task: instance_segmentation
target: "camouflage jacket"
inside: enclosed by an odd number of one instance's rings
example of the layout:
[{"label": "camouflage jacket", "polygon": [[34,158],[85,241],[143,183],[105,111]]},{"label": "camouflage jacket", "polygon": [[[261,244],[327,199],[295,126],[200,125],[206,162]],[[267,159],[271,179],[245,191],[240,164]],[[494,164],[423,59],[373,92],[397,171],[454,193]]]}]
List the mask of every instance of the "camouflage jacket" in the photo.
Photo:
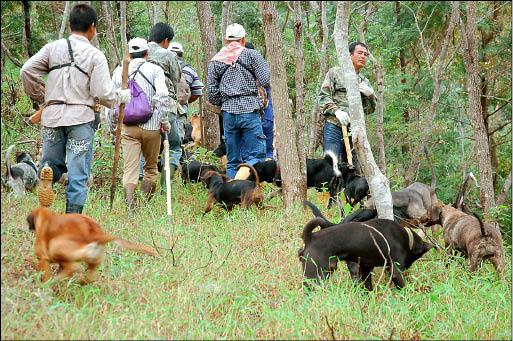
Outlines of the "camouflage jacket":
[{"label": "camouflage jacket", "polygon": [[[349,113],[349,106],[346,89],[343,84],[343,76],[340,67],[332,67],[328,72],[322,84],[318,98],[320,109],[327,121],[340,127],[340,123],[335,116],[335,111],[338,109]],[[376,100],[375,94],[368,97],[361,94],[363,109],[365,114],[369,114],[375,112]],[[357,76],[359,82],[363,82],[370,87],[372,87],[368,79],[360,73]]]},{"label": "camouflage jacket", "polygon": [[176,114],[179,107],[177,100],[177,85],[181,77],[181,70],[176,53],[163,48],[154,42],[148,42],[149,53],[149,57],[148,61],[160,66],[164,71],[165,77],[171,103],[171,111]]}]

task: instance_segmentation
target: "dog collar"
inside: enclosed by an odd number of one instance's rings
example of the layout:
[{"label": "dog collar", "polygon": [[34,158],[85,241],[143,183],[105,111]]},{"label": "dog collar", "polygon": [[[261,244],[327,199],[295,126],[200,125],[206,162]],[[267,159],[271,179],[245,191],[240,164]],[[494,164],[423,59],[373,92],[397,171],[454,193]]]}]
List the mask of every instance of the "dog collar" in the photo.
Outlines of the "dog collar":
[{"label": "dog collar", "polygon": [[404,227],[403,227],[407,233],[408,234],[408,238],[409,248],[411,250],[413,249],[413,245],[414,241],[413,234],[410,228]]}]

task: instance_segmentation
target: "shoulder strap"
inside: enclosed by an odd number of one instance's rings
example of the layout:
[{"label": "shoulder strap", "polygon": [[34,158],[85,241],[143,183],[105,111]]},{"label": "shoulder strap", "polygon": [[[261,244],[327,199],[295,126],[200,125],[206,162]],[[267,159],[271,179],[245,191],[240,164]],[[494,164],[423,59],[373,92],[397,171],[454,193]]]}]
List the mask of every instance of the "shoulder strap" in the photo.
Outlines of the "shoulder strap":
[{"label": "shoulder strap", "polygon": [[142,77],[146,80],[148,84],[150,84],[154,91],[156,91],[156,89],[155,87],[144,74],[140,70],[141,66],[147,62],[143,62],[139,64],[136,70],[129,75],[129,78],[134,77],[138,73],[140,73]]},{"label": "shoulder strap", "polygon": [[68,47],[68,51],[70,58],[70,63],[62,64],[51,67],[48,72],[50,72],[54,70],[59,69],[64,67],[73,66],[78,69],[78,70],[84,74],[89,77],[88,73],[86,72],[76,64],[75,63],[73,55],[73,52],[69,38],[66,38],[66,40]]}]

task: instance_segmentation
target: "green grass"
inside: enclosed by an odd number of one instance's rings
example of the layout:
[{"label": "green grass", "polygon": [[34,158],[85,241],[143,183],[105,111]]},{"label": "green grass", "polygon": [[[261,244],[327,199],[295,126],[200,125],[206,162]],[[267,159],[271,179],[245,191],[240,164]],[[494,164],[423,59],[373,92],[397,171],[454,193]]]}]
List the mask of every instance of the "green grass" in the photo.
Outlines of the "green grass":
[{"label": "green grass", "polygon": [[[184,185],[177,183],[173,193],[174,225],[167,220],[165,196],[157,194],[150,203],[131,215],[127,214],[122,197],[122,190],[118,188],[113,210],[109,212],[108,185],[92,189],[84,213],[93,217],[110,233],[132,241],[160,246],[161,257],[155,258],[122,250],[114,245],[108,247],[107,256],[100,269],[99,280],[92,285],[80,286],[74,281],[40,283],[33,247],[34,235],[27,229],[25,218],[31,208],[37,206],[37,196],[31,193],[19,201],[2,192],[1,214],[2,302],[1,339],[331,339],[497,339],[511,339],[511,248],[507,250],[506,280],[499,280],[490,265],[486,265],[473,275],[469,274],[464,259],[447,260],[445,254],[432,250],[405,274],[407,286],[401,291],[386,285],[387,275],[376,285],[382,269],[375,268],[374,283],[378,288],[370,294],[352,284],[344,263],[324,287],[307,296],[301,289],[302,274],[297,252],[302,245],[300,235],[305,222],[311,218],[311,213],[298,208],[286,216],[279,198],[266,202],[267,208],[243,210],[236,208],[229,214],[219,207],[202,216],[207,191],[198,184]],[[64,189],[57,184],[57,199],[52,208],[60,212],[64,210]],[[315,192],[309,191],[309,198],[319,204]],[[335,220],[339,220],[333,210],[326,213]]]}]

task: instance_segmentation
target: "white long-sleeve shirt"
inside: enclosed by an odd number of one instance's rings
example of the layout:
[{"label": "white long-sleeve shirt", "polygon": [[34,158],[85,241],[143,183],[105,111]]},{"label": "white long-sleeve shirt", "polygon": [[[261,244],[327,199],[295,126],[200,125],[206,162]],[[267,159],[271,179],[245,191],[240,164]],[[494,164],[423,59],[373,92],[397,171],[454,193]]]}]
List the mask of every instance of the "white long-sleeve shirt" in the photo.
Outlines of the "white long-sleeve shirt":
[{"label": "white long-sleeve shirt", "polygon": [[[50,67],[69,63],[70,59],[67,42],[64,38],[47,44],[24,64],[20,71],[21,79],[26,92],[32,100],[39,104],[59,102],[63,104],[47,106],[43,111],[41,121],[42,126],[50,127],[69,126],[90,122],[94,120],[94,113],[92,108],[95,103],[95,98],[99,99],[100,104],[110,107],[114,104],[116,97],[111,80],[106,57],[102,52],[89,43],[88,38],[75,34],[69,36],[75,62],[88,76],[72,65],[49,72]],[[48,79],[45,85],[42,77],[48,73]]]},{"label": "white long-sleeve shirt", "polygon": [[[153,114],[149,121],[145,123],[138,124],[138,126],[146,130],[159,130],[162,122],[168,121],[168,115],[171,110],[170,106],[169,95],[165,79],[165,74],[161,67],[151,63],[142,58],[136,58],[130,61],[128,71],[128,75],[130,75],[138,68],[141,63],[145,63],[140,68],[138,73],[133,78],[145,93],[147,96],[153,109]],[[113,71],[113,85],[115,90],[121,87],[122,75],[122,69],[120,65]],[[141,72],[151,82],[151,85],[141,74]],[[152,83],[156,90],[152,86]]]}]

